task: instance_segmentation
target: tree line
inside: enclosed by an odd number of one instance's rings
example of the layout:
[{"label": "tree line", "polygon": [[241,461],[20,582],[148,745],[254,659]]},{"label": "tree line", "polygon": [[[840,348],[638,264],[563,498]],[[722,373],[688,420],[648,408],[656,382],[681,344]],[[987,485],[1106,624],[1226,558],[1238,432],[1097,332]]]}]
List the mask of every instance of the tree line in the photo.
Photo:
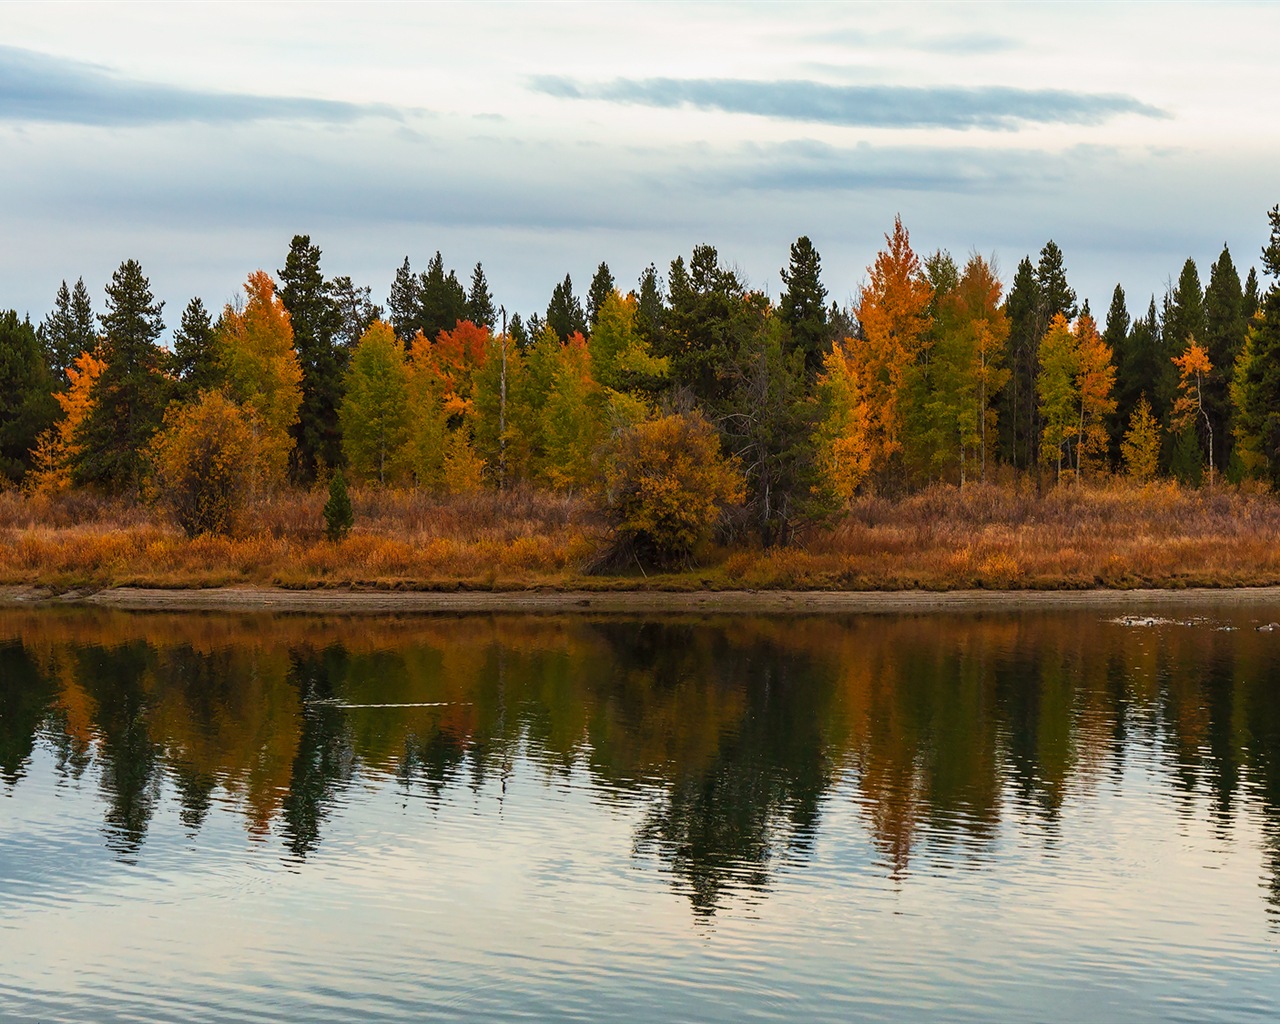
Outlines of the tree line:
[{"label": "tree line", "polygon": [[1069,286],[1063,253],[1053,241],[1019,262],[1007,291],[991,259],[916,253],[899,218],[848,309],[829,301],[819,254],[806,236],[792,244],[778,301],[753,288],[707,244],[673,260],[663,277],[651,263],[625,294],[603,262],[580,298],[567,274],[543,310],[523,318],[496,305],[480,263],[465,286],[437,252],[420,273],[406,259],[394,275],[385,307],[347,277],[326,277],[311,237],[296,235],[275,278],[260,269],[247,276],[243,296],[213,316],[196,297],[183,310],[170,348],[162,347],[163,309],[136,260],[120,264],[97,314],[82,279],[58,289],[52,310],[38,326],[11,310],[0,316],[0,472],[12,484],[47,493],[80,487],[163,499],[191,532],[220,528],[243,500],[286,485],[309,487],[339,471],[365,483],[456,492],[519,483],[603,494],[622,517],[677,518],[694,504],[735,507],[727,528],[769,544],[786,542],[801,518],[836,513],[863,492],[894,493],[932,481],[1006,480],[1020,473],[1059,483],[1121,472],[1142,480],[1169,475],[1191,485],[1258,480],[1280,487],[1280,207],[1275,207],[1261,265],[1272,281],[1264,291],[1254,268],[1242,278],[1225,245],[1204,283],[1190,258],[1163,297],[1135,315],[1120,284],[1101,323]]}]

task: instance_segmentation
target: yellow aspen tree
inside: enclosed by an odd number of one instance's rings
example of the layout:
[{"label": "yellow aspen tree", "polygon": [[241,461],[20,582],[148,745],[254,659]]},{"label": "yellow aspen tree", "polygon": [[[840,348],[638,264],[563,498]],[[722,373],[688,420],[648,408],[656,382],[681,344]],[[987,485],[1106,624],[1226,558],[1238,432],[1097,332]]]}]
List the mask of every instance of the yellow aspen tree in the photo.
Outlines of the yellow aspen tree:
[{"label": "yellow aspen tree", "polygon": [[290,314],[276,294],[272,280],[264,270],[251,273],[244,287],[247,298],[241,308],[225,307],[215,342],[216,357],[230,395],[249,413],[255,429],[265,485],[271,486],[283,480],[294,440],[290,432],[299,419],[302,370],[294,346]]},{"label": "yellow aspen tree", "polygon": [[409,391],[408,375],[403,349],[390,324],[376,319],[362,336],[352,356],[345,378],[345,394],[338,412],[343,434],[343,451],[354,475],[383,485],[390,482],[402,460],[402,452],[408,436]]},{"label": "yellow aspen tree", "polygon": [[549,482],[558,489],[581,490],[592,484],[598,476],[595,454],[604,438],[603,394],[592,375],[591,354],[583,337],[575,332],[561,348],[552,379],[552,390],[542,411],[546,454],[545,474]]},{"label": "yellow aspen tree", "polygon": [[1079,355],[1075,338],[1065,316],[1059,312],[1053,319],[1039,346],[1039,370],[1036,377],[1036,387],[1042,423],[1040,461],[1046,465],[1056,465],[1056,478],[1061,479],[1064,448],[1076,434],[1080,402],[1077,381],[1079,369]]},{"label": "yellow aspen tree", "polygon": [[66,370],[68,389],[52,394],[62,410],[62,418],[40,436],[34,455],[34,469],[27,479],[31,492],[51,494],[63,492],[71,487],[71,467],[82,446],[76,435],[89,414],[93,402],[92,388],[107,365],[98,353],[86,351],[80,354]]},{"label": "yellow aspen tree", "polygon": [[1109,435],[1106,424],[1106,417],[1115,411],[1117,404],[1113,396],[1116,371],[1112,359],[1113,353],[1103,340],[1091,316],[1081,314],[1073,328],[1077,354],[1077,375],[1076,386],[1079,408],[1076,448],[1076,466],[1077,482],[1082,479],[1086,466],[1105,459],[1109,444]]},{"label": "yellow aspen tree", "polygon": [[1128,429],[1121,443],[1121,454],[1126,473],[1138,482],[1147,482],[1155,476],[1157,471],[1161,441],[1159,424],[1144,393],[1140,397],[1130,417]]},{"label": "yellow aspen tree", "polygon": [[1214,483],[1213,438],[1212,422],[1205,408],[1204,389],[1206,381],[1213,369],[1206,349],[1198,344],[1193,337],[1188,337],[1186,348],[1181,356],[1172,357],[1172,361],[1179,370],[1179,393],[1172,408],[1171,424],[1178,429],[1193,427],[1199,421],[1203,421],[1206,429],[1210,489]]},{"label": "yellow aspen tree", "polygon": [[821,485],[847,507],[870,471],[872,464],[871,419],[852,340],[846,339],[836,343],[824,359],[823,370],[818,379],[818,389],[823,411],[814,439]]},{"label": "yellow aspen tree", "polygon": [[889,459],[902,450],[902,397],[905,378],[927,344],[927,333],[931,320],[928,310],[933,291],[910,244],[908,233],[897,216],[892,235],[886,235],[887,248],[881,251],[869,269],[869,282],[861,288],[854,311],[861,329],[859,338],[846,341],[866,395],[867,432],[872,472],[884,472]]}]

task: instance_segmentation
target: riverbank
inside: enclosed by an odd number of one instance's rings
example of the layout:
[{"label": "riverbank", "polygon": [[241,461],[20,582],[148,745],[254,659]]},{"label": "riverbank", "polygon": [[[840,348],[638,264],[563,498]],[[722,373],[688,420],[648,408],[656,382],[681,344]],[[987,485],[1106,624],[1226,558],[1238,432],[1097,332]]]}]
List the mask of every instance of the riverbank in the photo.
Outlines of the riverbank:
[{"label": "riverbank", "polygon": [[692,592],[628,591],[386,591],[353,589],[293,590],[265,587],[236,587],[197,589],[114,588],[105,590],[56,592],[37,587],[0,587],[0,607],[97,607],[133,611],[258,612],[336,614],[520,613],[688,614],[709,613],[869,614],[962,613],[1035,610],[1096,609],[1121,613],[1175,611],[1205,607],[1280,608],[1280,587],[1163,590],[989,591],[714,591]]}]

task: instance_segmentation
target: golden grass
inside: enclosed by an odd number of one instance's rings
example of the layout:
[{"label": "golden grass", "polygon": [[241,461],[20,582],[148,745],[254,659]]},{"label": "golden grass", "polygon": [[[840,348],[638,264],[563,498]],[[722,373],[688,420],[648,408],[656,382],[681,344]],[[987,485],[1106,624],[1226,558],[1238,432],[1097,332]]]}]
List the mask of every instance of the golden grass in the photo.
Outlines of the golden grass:
[{"label": "golden grass", "polygon": [[260,502],[248,519],[255,529],[239,536],[189,538],[142,506],[81,493],[50,498],[0,491],[0,584],[36,584],[61,589],[118,586],[201,587],[248,584],[290,587],[363,587],[409,589],[781,589],[1051,589],[1267,585],[1280,583],[1280,503],[1270,495],[1232,490],[1187,490],[1168,483],[1140,486],[1119,480],[1058,488],[1041,495],[1029,486],[935,486],[902,499],[862,498],[838,524],[812,528],[795,547],[766,551],[755,548],[711,551],[698,569],[672,574],[589,576],[584,571],[608,541],[606,528],[589,501],[527,488],[450,497],[371,489],[352,493],[357,525],[349,537],[333,543],[322,535],[324,494],[288,491]]}]

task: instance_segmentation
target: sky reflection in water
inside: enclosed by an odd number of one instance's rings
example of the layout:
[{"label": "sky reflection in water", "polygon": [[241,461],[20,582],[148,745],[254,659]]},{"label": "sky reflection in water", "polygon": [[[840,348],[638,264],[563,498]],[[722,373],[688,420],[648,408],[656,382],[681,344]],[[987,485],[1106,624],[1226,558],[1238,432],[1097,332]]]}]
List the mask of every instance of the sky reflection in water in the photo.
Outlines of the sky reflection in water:
[{"label": "sky reflection in water", "polygon": [[1130,628],[1093,613],[1013,616],[637,620],[551,616],[354,619],[0,611],[0,1011],[14,1018],[252,1020],[372,1019],[883,1020],[1265,1019],[1280,993],[1276,910],[1280,903],[1280,639],[1252,628],[1255,616],[1207,613],[1203,620]]}]

